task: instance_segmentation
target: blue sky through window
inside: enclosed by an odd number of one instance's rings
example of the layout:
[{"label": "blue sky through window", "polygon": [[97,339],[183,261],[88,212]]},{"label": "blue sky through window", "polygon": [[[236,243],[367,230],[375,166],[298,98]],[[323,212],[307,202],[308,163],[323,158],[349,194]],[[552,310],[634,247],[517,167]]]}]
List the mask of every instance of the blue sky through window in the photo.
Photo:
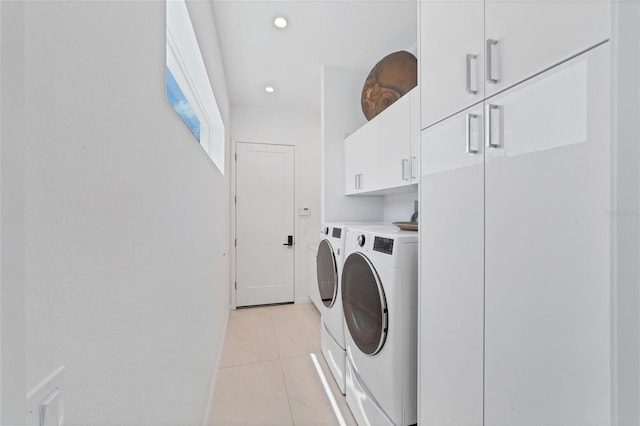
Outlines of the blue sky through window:
[{"label": "blue sky through window", "polygon": [[182,119],[194,136],[200,142],[201,125],[199,120],[175,79],[168,66],[166,68],[166,95],[167,99],[174,109]]}]

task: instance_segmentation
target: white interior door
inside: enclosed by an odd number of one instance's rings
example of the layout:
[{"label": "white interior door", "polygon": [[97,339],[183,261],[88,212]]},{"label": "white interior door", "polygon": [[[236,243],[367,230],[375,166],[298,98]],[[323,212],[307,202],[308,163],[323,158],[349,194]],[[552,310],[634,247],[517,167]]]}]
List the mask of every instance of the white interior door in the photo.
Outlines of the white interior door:
[{"label": "white interior door", "polygon": [[294,146],[245,143],[237,143],[236,193],[236,306],[243,306],[288,302],[294,301],[294,250],[292,245],[294,233]]}]

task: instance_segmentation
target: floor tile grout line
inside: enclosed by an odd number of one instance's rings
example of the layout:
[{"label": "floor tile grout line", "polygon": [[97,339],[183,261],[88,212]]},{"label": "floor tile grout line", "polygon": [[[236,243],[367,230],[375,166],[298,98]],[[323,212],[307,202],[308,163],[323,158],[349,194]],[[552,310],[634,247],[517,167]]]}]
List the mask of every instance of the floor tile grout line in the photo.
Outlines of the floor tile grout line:
[{"label": "floor tile grout line", "polygon": [[222,366],[218,367],[219,370],[231,368],[234,368],[248,366],[262,363],[276,361],[280,359],[279,357],[277,358],[273,358],[254,361],[244,363],[235,365]]},{"label": "floor tile grout line", "polygon": [[269,315],[273,329],[273,332],[277,350],[278,350],[278,361],[280,366],[282,378],[285,389],[291,422],[292,426],[295,424],[292,410],[290,396],[289,392],[282,362],[282,354],[280,350],[280,346],[278,341],[278,337],[277,328],[275,322],[273,318],[273,311],[272,307],[269,307]]},{"label": "floor tile grout line", "polygon": [[274,337],[276,345],[278,352],[278,361],[280,366],[282,378],[285,389],[291,422],[292,425],[294,425],[294,419],[291,404],[290,396],[285,375],[284,372],[284,368],[282,362],[282,354],[280,350],[280,346],[278,341],[278,337],[277,328],[275,322],[273,318],[273,311],[272,307],[269,307],[270,318],[273,328]]},{"label": "floor tile grout line", "polygon": [[298,354],[283,356],[280,357],[280,359],[288,360],[298,358],[307,357],[311,353],[315,354],[317,356],[321,354],[321,351],[308,351],[310,352],[306,352],[303,354]]},{"label": "floor tile grout line", "polygon": [[291,398],[290,394],[289,389],[284,371],[284,367],[282,361],[282,359],[279,359],[283,381],[284,382],[285,390],[287,397],[287,402],[289,407],[289,411],[291,419],[291,424],[295,426],[295,421],[292,408],[291,402]]},{"label": "floor tile grout line", "polygon": [[272,309],[273,308],[269,307],[269,316],[273,329],[273,334],[276,345],[276,346],[278,353],[278,359],[281,359],[282,355],[281,351],[280,350],[280,346],[278,340],[278,335],[276,327],[275,321],[273,320]]}]

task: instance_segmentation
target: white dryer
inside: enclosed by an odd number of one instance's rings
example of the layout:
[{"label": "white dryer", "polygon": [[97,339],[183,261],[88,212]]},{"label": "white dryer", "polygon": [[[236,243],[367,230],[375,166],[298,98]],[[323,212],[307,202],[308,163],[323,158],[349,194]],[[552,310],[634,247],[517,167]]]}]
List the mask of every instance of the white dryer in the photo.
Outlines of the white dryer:
[{"label": "white dryer", "polygon": [[341,284],[345,325],[346,361],[346,396],[349,407],[359,425],[414,425],[417,420],[417,340],[418,236],[416,232],[402,231],[392,225],[348,228]]}]

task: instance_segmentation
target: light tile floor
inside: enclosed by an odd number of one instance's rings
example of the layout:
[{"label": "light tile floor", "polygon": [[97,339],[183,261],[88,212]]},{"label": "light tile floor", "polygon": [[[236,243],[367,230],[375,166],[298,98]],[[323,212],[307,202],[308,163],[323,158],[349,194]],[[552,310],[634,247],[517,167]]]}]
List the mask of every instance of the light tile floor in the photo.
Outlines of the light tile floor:
[{"label": "light tile floor", "polygon": [[309,354],[315,352],[343,416],[348,426],[356,424],[347,406],[345,398],[340,393],[320,350],[320,315],[313,304],[305,303],[233,310],[230,314],[216,385],[210,421],[211,425],[339,425]]}]

